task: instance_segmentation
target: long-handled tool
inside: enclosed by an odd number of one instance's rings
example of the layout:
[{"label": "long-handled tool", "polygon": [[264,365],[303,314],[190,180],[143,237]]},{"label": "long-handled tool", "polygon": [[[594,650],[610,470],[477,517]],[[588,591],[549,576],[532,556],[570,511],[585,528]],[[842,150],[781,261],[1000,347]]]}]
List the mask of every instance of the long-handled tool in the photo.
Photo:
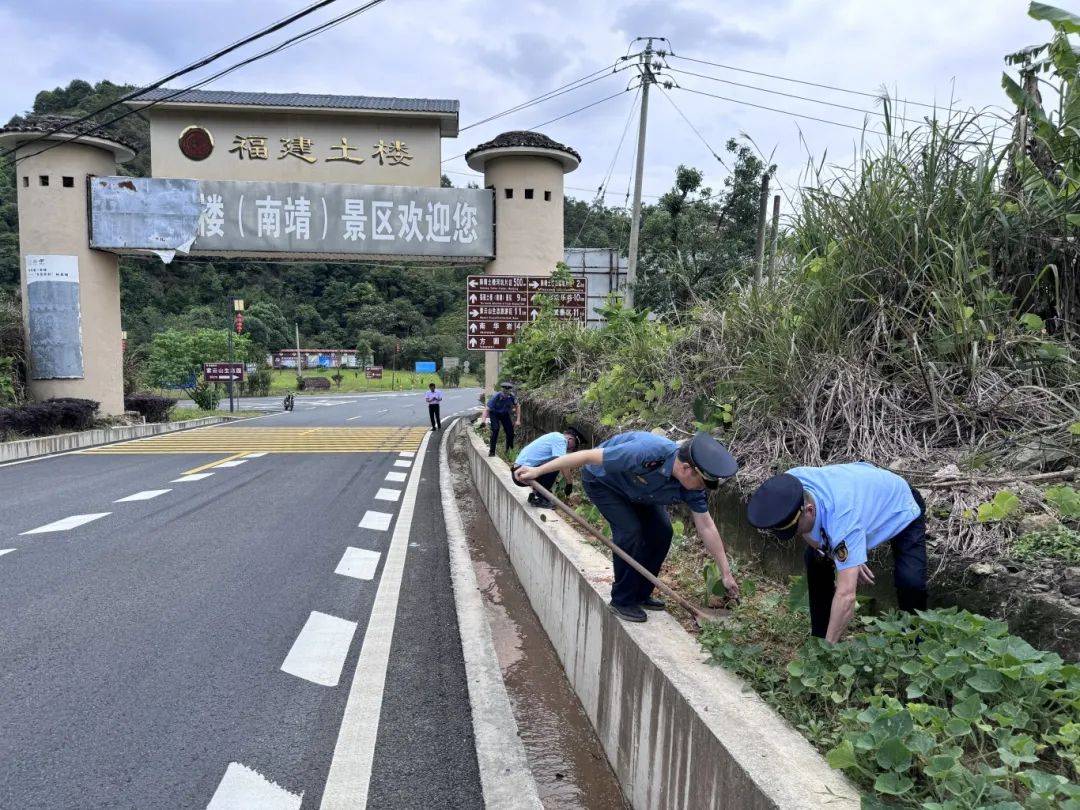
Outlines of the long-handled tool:
[{"label": "long-handled tool", "polygon": [[598,540],[666,595],[696,617],[698,623],[718,621],[726,615],[726,611],[719,611],[698,607],[661,581],[636,560],[597,530],[569,506],[549,491],[535,481],[528,481],[534,491],[554,504],[569,518],[587,533]]}]

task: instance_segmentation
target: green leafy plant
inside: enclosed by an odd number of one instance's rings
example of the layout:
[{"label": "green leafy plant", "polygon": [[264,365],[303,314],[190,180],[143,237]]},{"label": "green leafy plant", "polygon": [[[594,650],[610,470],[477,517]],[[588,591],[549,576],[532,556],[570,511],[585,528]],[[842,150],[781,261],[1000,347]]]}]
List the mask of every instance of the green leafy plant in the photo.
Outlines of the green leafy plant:
[{"label": "green leafy plant", "polygon": [[[826,754],[830,765],[844,770],[868,795],[865,805],[954,809],[986,806],[1075,807],[1080,798],[1080,787],[1075,782],[1080,764],[1080,668],[1008,634],[1006,624],[954,609],[861,618],[862,631],[833,646],[814,639],[798,642],[785,663],[782,651],[796,633],[805,640],[805,616],[759,597],[737,606],[727,627],[707,629],[699,638],[712,660],[737,672]],[[764,615],[770,617],[768,631],[759,627]],[[781,627],[792,628],[785,637],[774,636]]]},{"label": "green leafy plant", "polygon": [[1059,525],[1049,529],[1026,533],[1013,542],[1010,550],[1013,556],[1022,559],[1045,557],[1059,558],[1070,564],[1080,564],[1080,532],[1068,527]]},{"label": "green leafy plant", "polygon": [[978,506],[976,514],[976,518],[980,523],[1004,521],[1017,515],[1021,508],[1020,498],[1012,491],[1004,490],[996,493],[993,499]]},{"label": "green leafy plant", "polygon": [[1080,520],[1080,491],[1069,485],[1062,484],[1048,487],[1044,496],[1046,501],[1054,506],[1065,520]]}]

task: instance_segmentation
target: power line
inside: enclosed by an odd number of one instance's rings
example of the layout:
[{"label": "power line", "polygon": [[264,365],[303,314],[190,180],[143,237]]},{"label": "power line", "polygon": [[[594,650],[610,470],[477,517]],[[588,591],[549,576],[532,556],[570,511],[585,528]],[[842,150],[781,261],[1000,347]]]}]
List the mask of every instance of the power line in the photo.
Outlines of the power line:
[{"label": "power line", "polygon": [[[543,122],[530,126],[528,130],[534,130],[552,123],[559,121],[608,101],[624,93],[628,92],[629,88],[625,88],[610,95],[592,102],[569,112]],[[441,161],[443,164],[465,156],[468,152],[464,152]]]},{"label": "power line", "polygon": [[132,109],[107,121],[98,124],[88,130],[78,133],[67,139],[54,141],[50,145],[31,154],[20,157],[15,160],[16,164],[27,158],[36,156],[62,145],[94,133],[122,119],[210,83],[241,68],[307,40],[339,25],[381,3],[386,0],[368,0],[370,1],[330,20],[283,41],[277,45],[245,59],[194,84],[152,101],[140,109]]},{"label": "power line", "polygon": [[597,190],[597,194],[592,205],[588,209],[579,229],[571,243],[571,248],[576,246],[596,206],[604,200],[603,192],[611,178],[620,153],[641,94],[640,87],[633,99],[616,149],[605,176]]},{"label": "power line", "polygon": [[300,11],[279,20],[269,26],[239,40],[226,47],[196,61],[181,69],[167,75],[146,86],[136,90],[72,121],[66,122],[0,154],[0,157],[6,157],[17,149],[27,146],[91,119],[114,107],[131,100],[174,79],[205,66],[244,46],[281,29],[300,19],[339,0],[319,0]]},{"label": "power line", "polygon": [[851,129],[862,132],[867,128],[808,115],[796,113],[790,111],[749,102],[685,87],[679,86],[675,89],[730,102],[736,104],[780,113],[794,117],[806,119]]},{"label": "power line", "polygon": [[599,69],[535,98],[488,117],[459,128],[459,133],[534,105],[545,102],[571,91],[579,89],[620,71],[625,67],[618,67],[613,64]]},{"label": "power line", "polygon": [[662,94],[675,109],[685,122],[717,161],[730,173],[734,171],[728,166],[717,152],[711,146],[697,128],[682,111],[668,92],[661,86]]},{"label": "power line", "polygon": [[[732,66],[706,60],[683,56],[675,54],[668,54],[672,57],[683,60],[739,72],[825,89],[877,99],[882,98],[883,94],[850,89],[828,84],[810,81]],[[941,105],[924,103],[907,99],[894,99],[895,102],[934,109],[941,109]]]},{"label": "power line", "polygon": [[724,79],[721,78],[675,68],[668,68],[672,72],[727,84],[738,87],[782,96],[802,101],[810,102],[875,116],[879,116],[890,119],[915,124],[922,124],[924,121],[886,113],[882,111],[871,110],[790,93]]}]

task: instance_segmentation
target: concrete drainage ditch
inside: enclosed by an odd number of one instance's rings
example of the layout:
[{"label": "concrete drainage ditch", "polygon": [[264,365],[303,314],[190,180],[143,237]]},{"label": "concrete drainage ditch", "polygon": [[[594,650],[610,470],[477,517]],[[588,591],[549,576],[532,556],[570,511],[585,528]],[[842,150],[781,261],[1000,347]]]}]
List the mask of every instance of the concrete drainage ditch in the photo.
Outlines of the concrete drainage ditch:
[{"label": "concrete drainage ditch", "polygon": [[[842,774],[832,770],[808,742],[735,677],[720,668],[708,666],[695,640],[670,616],[659,614],[644,625],[625,626],[606,610],[610,563],[551,511],[526,508],[524,490],[511,484],[505,463],[491,458],[465,421],[459,419],[448,438],[458,437],[459,469],[464,454],[475,490],[457,501],[484,505],[492,528],[474,524],[479,540],[472,549],[479,585],[489,591],[494,642],[522,729],[518,733],[527,746],[550,734],[551,722],[583,712],[626,800],[636,810],[667,808],[857,808],[860,795]],[[610,787],[599,765],[582,766],[596,749],[592,742],[562,738],[555,753],[528,752],[529,765],[554,755],[561,765],[542,763],[534,777],[546,807],[613,807]],[[578,705],[550,684],[550,658],[536,671],[520,663],[522,650],[530,660],[547,648],[554,652]],[[515,619],[525,607],[551,645],[521,640],[524,625]],[[550,784],[568,776],[575,769],[574,789],[562,791]],[[581,799],[582,791],[596,789],[597,803]],[[517,579],[508,578],[507,559]],[[533,695],[543,709],[532,709]]]}]

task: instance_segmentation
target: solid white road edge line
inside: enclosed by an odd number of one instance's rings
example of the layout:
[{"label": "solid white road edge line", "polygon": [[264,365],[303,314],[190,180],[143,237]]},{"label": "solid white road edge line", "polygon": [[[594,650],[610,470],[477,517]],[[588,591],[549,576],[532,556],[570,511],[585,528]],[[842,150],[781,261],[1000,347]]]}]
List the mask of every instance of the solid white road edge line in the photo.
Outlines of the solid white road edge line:
[{"label": "solid white road edge line", "polygon": [[442,507],[449,549],[449,560],[460,636],[469,692],[478,765],[485,805],[490,810],[542,807],[535,781],[532,776],[495,652],[485,609],[468,549],[467,540],[455,497],[448,459],[448,443],[458,436],[457,424],[462,421],[468,430],[468,420],[457,420],[444,435],[439,448],[439,477]]},{"label": "solid white road edge line", "polygon": [[285,672],[323,686],[336,686],[358,623],[316,611],[312,611],[293,644],[280,668]]},{"label": "solid white road edge line", "polygon": [[373,579],[381,556],[380,552],[352,547],[347,547],[335,571],[336,574],[366,580]]},{"label": "solid white road edge line", "polygon": [[111,514],[111,512],[99,513],[76,515],[67,517],[57,521],[21,533],[21,535],[31,535],[35,534],[70,530],[78,527]]},{"label": "solid white road edge line", "polygon": [[[393,534],[387,550],[383,569],[358,658],[321,803],[322,810],[365,810],[367,801],[387,670],[419,481],[421,465],[417,465],[408,481]],[[422,459],[431,434],[425,434],[418,451]]]},{"label": "solid white road edge line", "polygon": [[115,500],[114,503],[121,503],[148,500],[172,491],[171,489],[160,489],[156,490],[151,490],[141,491],[131,495]]},{"label": "solid white road edge line", "polygon": [[257,772],[239,763],[232,762],[228,766],[212,798],[207,806],[207,810],[238,810],[242,808],[260,808],[260,810],[297,810],[301,807],[303,794],[293,794],[267,779]]}]

